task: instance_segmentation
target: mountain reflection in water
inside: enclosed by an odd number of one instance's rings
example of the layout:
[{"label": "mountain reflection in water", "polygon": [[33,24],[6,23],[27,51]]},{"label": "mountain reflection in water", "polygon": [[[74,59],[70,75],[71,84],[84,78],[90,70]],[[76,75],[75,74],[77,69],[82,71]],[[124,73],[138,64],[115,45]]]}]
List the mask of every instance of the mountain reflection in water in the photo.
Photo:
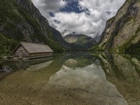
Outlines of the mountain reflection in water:
[{"label": "mountain reflection in water", "polygon": [[[94,56],[94,54],[82,52],[78,52],[76,53],[69,53],[52,58],[48,60],[38,60],[22,62],[23,63],[14,62],[13,64],[9,63],[12,66],[18,70],[5,76],[5,74],[1,72],[0,87],[0,105],[41,105],[140,105],[140,92],[139,88],[140,78],[139,79],[140,73],[140,64],[138,59],[134,57],[129,56],[125,57],[121,55],[108,55],[102,54]],[[21,66],[26,65],[27,66]]]}]

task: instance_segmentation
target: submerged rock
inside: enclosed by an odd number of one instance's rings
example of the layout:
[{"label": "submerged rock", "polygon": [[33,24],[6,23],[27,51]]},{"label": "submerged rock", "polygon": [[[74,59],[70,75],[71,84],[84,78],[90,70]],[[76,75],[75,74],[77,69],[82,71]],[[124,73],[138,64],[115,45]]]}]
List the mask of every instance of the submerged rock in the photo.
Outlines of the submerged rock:
[{"label": "submerged rock", "polygon": [[0,65],[0,72],[12,72],[14,70],[8,66],[4,66]]}]

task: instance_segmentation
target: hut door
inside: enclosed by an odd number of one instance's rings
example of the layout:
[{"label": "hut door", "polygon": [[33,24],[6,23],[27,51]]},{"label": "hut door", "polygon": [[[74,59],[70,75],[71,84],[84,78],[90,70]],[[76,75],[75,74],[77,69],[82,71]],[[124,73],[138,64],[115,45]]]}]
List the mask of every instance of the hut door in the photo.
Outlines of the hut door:
[{"label": "hut door", "polygon": [[19,54],[18,55],[21,60],[23,57],[23,50],[19,50]]}]

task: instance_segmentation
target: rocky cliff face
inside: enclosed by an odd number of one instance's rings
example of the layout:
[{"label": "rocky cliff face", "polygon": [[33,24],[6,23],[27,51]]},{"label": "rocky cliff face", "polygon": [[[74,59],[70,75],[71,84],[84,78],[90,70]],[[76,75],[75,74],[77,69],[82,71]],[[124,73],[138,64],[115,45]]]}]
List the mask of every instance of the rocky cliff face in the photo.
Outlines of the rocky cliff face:
[{"label": "rocky cliff face", "polygon": [[107,23],[105,31],[103,32],[103,36],[101,40],[97,46],[95,48],[102,50],[110,51],[111,50],[117,52],[128,52],[126,51],[132,52],[136,52],[140,51],[140,17],[140,1],[138,0],[126,0],[125,4],[120,9],[115,17],[109,20]]},{"label": "rocky cliff face", "polygon": [[[10,40],[15,40],[16,42],[25,41],[41,43],[48,44],[52,47],[53,50],[63,50],[63,48],[57,41],[54,37],[56,36],[52,33],[52,32],[48,22],[40,13],[36,7],[32,4],[31,0],[1,0],[0,3],[0,36],[8,38]],[[0,42],[1,46],[3,43]],[[7,50],[9,50],[8,48]]]}]

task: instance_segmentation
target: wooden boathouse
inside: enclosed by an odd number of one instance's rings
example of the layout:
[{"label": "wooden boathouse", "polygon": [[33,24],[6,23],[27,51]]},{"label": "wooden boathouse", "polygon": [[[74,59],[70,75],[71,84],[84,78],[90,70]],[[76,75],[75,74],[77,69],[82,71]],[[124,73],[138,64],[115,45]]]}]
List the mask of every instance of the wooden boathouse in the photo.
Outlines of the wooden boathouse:
[{"label": "wooden boathouse", "polygon": [[14,56],[19,59],[27,58],[28,59],[36,58],[43,57],[52,56],[53,52],[53,50],[47,45],[34,43],[26,42],[21,42],[16,48],[14,52]]}]

